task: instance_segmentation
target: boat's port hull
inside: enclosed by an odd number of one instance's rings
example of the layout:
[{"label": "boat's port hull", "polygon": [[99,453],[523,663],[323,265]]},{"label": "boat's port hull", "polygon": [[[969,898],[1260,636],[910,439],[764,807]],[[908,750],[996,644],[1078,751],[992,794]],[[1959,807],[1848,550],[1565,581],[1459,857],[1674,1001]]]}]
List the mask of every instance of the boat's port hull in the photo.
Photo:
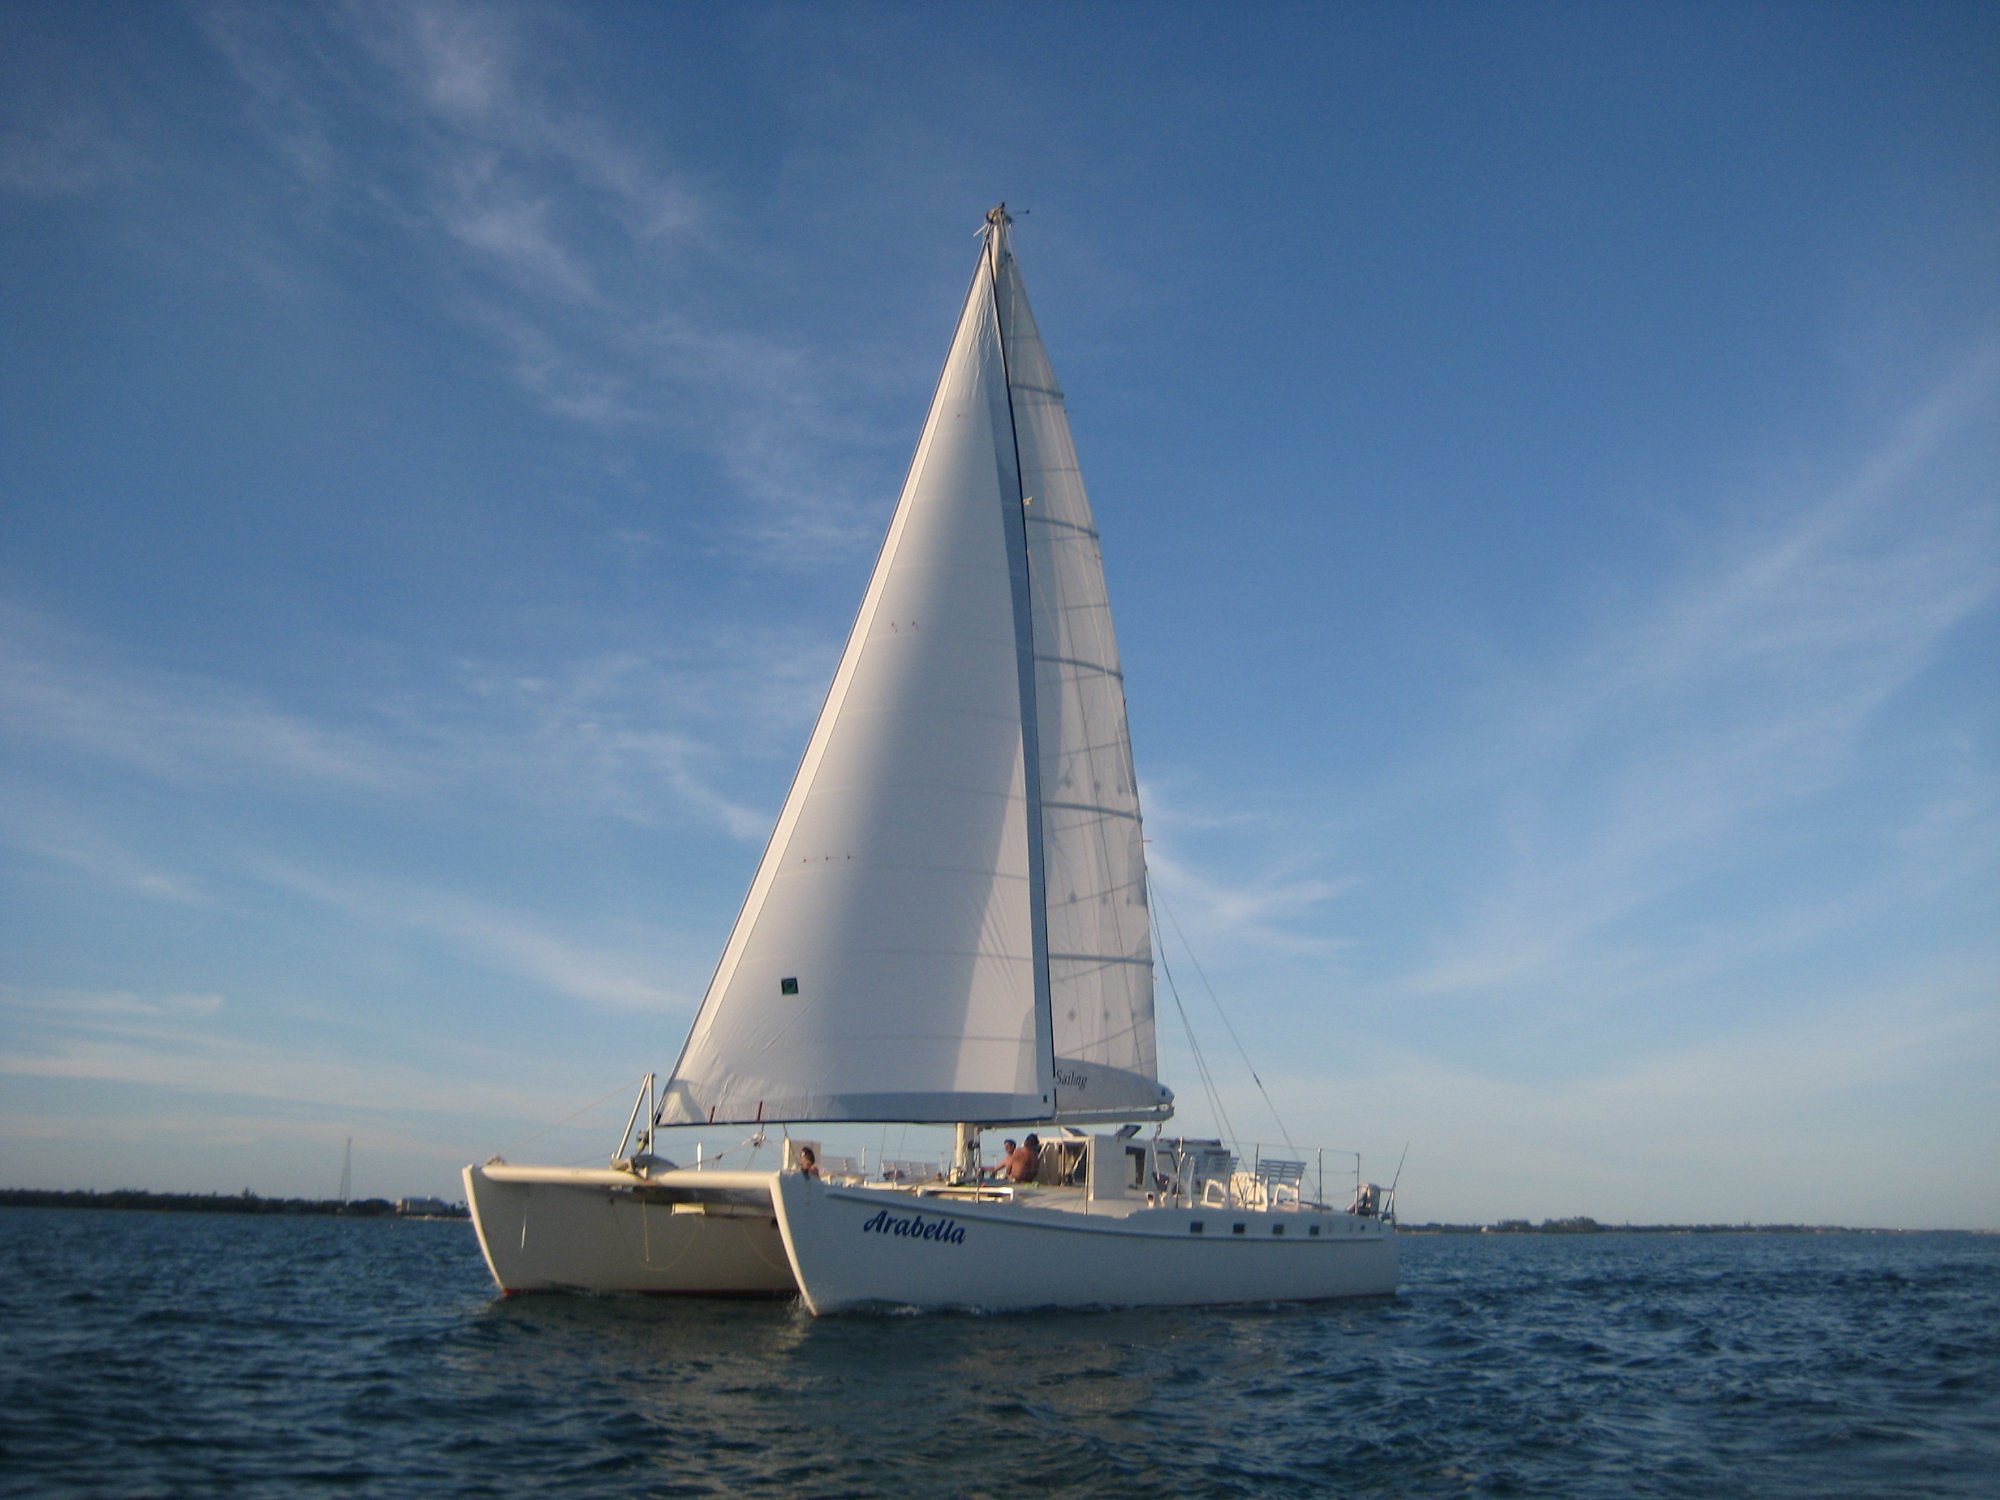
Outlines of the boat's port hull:
[{"label": "boat's port hull", "polygon": [[1308,1211],[1159,1208],[1118,1216],[1004,1203],[965,1202],[829,1186],[786,1174],[776,1184],[776,1207],[799,1291],[815,1315],[874,1307],[961,1308],[998,1311],[1048,1307],[1196,1306],[1392,1295],[1397,1287],[1399,1255],[1394,1227],[1372,1217]]},{"label": "boat's port hull", "polygon": [[669,1172],[645,1180],[623,1172],[490,1165],[465,1168],[467,1199],[485,1258],[499,1286],[508,1293],[558,1289],[712,1296],[789,1296],[797,1291],[772,1207],[772,1174]]}]

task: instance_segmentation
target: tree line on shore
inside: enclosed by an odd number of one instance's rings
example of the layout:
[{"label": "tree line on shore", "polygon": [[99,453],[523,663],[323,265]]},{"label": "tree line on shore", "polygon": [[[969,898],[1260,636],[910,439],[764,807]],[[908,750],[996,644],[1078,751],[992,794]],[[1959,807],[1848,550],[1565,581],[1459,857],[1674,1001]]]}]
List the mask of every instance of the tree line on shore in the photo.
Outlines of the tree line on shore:
[{"label": "tree line on shore", "polygon": [[0,1189],[0,1207],[40,1207],[169,1211],[302,1216],[402,1217],[467,1217],[465,1206],[422,1199],[423,1208],[414,1212],[406,1206],[416,1200],[402,1200],[402,1204],[379,1198],[342,1201],[260,1197],[246,1188],[240,1195],[171,1193],[132,1189],[98,1190]]}]

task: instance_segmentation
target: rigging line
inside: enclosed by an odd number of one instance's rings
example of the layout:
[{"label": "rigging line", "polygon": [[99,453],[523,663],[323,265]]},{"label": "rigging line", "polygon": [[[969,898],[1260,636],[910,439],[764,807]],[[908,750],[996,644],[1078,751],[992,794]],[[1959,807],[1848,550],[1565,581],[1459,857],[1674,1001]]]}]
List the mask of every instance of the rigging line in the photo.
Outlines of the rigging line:
[{"label": "rigging line", "polygon": [[1215,1008],[1267,1107],[1288,1149],[1297,1152],[1288,1130],[1263,1084],[1250,1057],[1240,1040],[1217,993],[1187,941],[1176,916],[1166,902],[1155,877],[1148,881],[1153,896],[1167,917],[1202,983],[1207,990]]},{"label": "rigging line", "polygon": [[1160,956],[1160,965],[1180,1018],[1204,1093],[1223,1139],[1235,1144],[1236,1134],[1223,1107],[1220,1096],[1201,1050],[1185,1006],[1180,996],[1162,945]]},{"label": "rigging line", "polygon": [[[726,1147],[714,1154],[709,1160],[718,1163],[733,1152],[747,1146],[750,1150],[750,1159],[754,1161],[757,1153],[767,1141],[764,1132],[760,1129],[751,1136],[739,1141],[733,1146]],[[789,1121],[783,1125],[783,1137],[789,1140]]]},{"label": "rigging line", "polygon": [[600,1107],[614,1097],[621,1097],[630,1090],[631,1084],[626,1084],[615,1088],[584,1105],[565,1118],[546,1124],[497,1154],[503,1157],[510,1152],[523,1148],[549,1134],[570,1124],[583,1115]]}]

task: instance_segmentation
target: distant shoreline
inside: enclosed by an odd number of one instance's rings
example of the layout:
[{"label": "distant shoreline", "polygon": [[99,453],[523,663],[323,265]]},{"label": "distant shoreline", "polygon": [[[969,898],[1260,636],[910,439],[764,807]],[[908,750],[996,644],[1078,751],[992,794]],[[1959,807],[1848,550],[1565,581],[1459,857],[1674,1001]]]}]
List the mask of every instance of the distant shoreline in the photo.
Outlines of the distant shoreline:
[{"label": "distant shoreline", "polygon": [[0,1189],[0,1207],[36,1207],[199,1212],[291,1216],[334,1216],[380,1218],[437,1218],[464,1219],[469,1217],[465,1206],[424,1199],[391,1200],[375,1198],[348,1201],[265,1198],[246,1190],[239,1195],[167,1193],[130,1189],[104,1191],[80,1190]]},{"label": "distant shoreline", "polygon": [[1511,1234],[1562,1235],[1612,1233],[1631,1234],[1870,1234],[1979,1232],[1929,1229],[1917,1230],[1889,1229],[1866,1226],[1797,1224],[1789,1223],[1609,1224],[1582,1217],[1543,1221],[1538,1225],[1525,1220],[1508,1220],[1493,1224],[1465,1224],[1445,1223],[1399,1224],[1399,1230],[1405,1234]]},{"label": "distant shoreline", "polygon": [[[378,1218],[469,1219],[466,1206],[425,1199],[308,1200],[261,1197],[247,1190],[237,1195],[152,1192],[138,1189],[88,1190],[0,1189],[0,1207],[33,1207],[200,1212],[292,1216],[337,1216]],[[1776,1234],[1988,1232],[1976,1230],[1904,1230],[1838,1225],[1723,1223],[1677,1224],[1611,1224],[1582,1216],[1536,1223],[1515,1218],[1491,1224],[1413,1223],[1398,1226],[1407,1235],[1622,1234]]]}]

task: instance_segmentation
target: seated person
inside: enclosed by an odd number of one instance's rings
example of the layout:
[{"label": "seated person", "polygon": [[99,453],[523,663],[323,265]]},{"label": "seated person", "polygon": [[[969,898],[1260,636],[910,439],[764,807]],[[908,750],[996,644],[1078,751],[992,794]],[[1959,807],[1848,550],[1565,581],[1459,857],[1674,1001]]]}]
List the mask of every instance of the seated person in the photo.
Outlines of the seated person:
[{"label": "seated person", "polygon": [[985,1170],[984,1175],[993,1180],[1006,1180],[1008,1176],[1008,1165],[1018,1150],[1017,1141],[1011,1137],[1004,1139],[999,1164]]},{"label": "seated person", "polygon": [[1009,1151],[1002,1165],[1002,1171],[1007,1181],[1017,1184],[1033,1183],[1039,1170],[1039,1140],[1031,1133],[1020,1147],[1014,1147],[1011,1141],[1007,1143]]},{"label": "seated person", "polygon": [[801,1145],[798,1149],[797,1156],[798,1168],[802,1176],[816,1178],[820,1176],[816,1153],[811,1146]]}]

